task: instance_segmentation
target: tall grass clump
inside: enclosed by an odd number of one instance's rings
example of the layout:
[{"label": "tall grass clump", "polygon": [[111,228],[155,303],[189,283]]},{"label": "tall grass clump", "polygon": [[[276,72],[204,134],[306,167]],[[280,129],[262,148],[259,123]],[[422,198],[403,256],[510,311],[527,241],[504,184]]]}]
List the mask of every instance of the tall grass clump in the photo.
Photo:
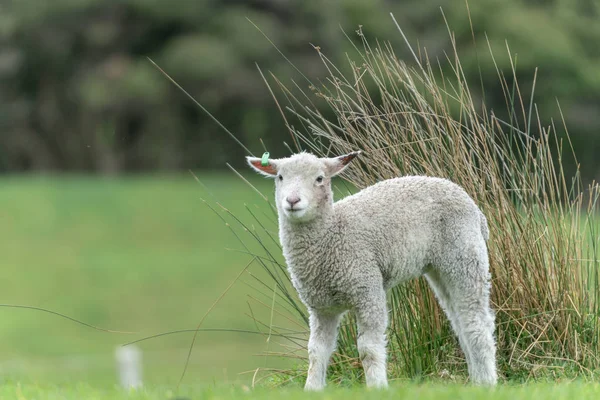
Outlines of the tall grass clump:
[{"label": "tall grass clump", "polygon": [[[318,47],[317,52],[329,72],[327,79],[307,85],[281,82],[273,75],[268,81],[292,138],[290,150],[305,149],[325,157],[362,149],[361,161],[348,169],[343,178],[353,186],[360,189],[384,179],[405,175],[428,175],[448,178],[465,188],[486,214],[492,236],[488,244],[493,279],[492,300],[496,313],[499,373],[510,380],[583,376],[594,377],[600,370],[600,297],[598,243],[595,216],[598,187],[595,183],[585,187],[578,173],[567,177],[563,167],[564,157],[573,157],[564,123],[542,125],[533,96],[534,87],[526,97],[518,85],[514,66],[508,71],[496,70],[506,101],[506,109],[501,113],[488,109],[482,100],[474,96],[465,77],[455,44],[450,34],[450,51],[444,60],[430,60],[423,49],[414,49],[405,41],[413,57],[410,61],[399,60],[390,44],[372,45],[359,30],[359,46],[347,58],[347,65],[336,67]],[[389,371],[392,378],[448,377],[462,380],[467,375],[465,362],[447,321],[425,281],[420,279],[394,289],[390,295]],[[269,224],[244,224],[256,246],[253,255],[266,271],[268,279],[259,283],[267,298],[272,297],[273,312],[285,314],[306,330],[306,315],[289,284],[276,239],[276,224],[271,214]],[[331,367],[331,375],[340,381],[353,380],[362,374],[356,347],[356,329],[351,313],[341,328],[338,350]],[[292,352],[304,345],[300,332],[288,333],[290,353],[302,358],[303,352]],[[300,366],[296,374],[304,373],[304,366]],[[275,311],[279,303],[284,311]]]}]

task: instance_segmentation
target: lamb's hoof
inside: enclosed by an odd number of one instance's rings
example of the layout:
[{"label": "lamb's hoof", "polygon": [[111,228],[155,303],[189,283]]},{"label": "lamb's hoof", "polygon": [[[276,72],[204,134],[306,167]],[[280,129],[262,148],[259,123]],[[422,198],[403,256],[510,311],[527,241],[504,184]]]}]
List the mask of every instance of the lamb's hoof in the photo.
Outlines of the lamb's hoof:
[{"label": "lamb's hoof", "polygon": [[473,386],[487,387],[493,387],[497,385],[497,378],[495,377],[490,377],[490,378],[474,380],[470,381]]},{"label": "lamb's hoof", "polygon": [[388,385],[387,381],[382,381],[380,382],[374,382],[367,385],[367,388],[370,390],[384,390],[388,389]]},{"label": "lamb's hoof", "polygon": [[325,387],[324,385],[310,384],[307,383],[304,387],[304,391],[311,392],[317,392],[322,391]]}]

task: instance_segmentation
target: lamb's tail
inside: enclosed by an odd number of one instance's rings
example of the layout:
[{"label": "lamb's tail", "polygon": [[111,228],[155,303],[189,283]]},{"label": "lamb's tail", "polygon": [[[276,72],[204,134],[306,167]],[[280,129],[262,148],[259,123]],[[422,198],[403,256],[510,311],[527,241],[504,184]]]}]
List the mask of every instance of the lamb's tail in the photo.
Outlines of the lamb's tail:
[{"label": "lamb's tail", "polygon": [[480,222],[481,226],[480,227],[482,235],[486,242],[489,238],[489,230],[487,220],[485,216],[481,210],[479,210],[480,218]]}]

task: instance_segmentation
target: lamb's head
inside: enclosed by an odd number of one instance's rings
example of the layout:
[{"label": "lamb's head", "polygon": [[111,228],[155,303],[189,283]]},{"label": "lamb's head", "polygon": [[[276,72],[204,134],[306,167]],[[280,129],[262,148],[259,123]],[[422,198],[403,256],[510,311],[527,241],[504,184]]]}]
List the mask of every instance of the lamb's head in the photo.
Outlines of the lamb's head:
[{"label": "lamb's head", "polygon": [[248,164],[258,172],[268,177],[275,178],[275,198],[280,218],[284,218],[293,223],[302,223],[310,221],[329,212],[333,203],[333,196],[331,186],[331,178],[341,172],[361,152],[355,152],[332,158],[319,158],[311,154],[303,152],[287,158],[275,159],[270,159],[263,164],[261,158],[247,157]]}]

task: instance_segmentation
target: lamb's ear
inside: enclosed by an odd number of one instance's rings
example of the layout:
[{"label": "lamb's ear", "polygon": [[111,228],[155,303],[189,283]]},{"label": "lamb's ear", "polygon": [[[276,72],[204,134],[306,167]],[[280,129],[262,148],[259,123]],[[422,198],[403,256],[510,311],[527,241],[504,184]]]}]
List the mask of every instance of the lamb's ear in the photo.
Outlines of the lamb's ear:
[{"label": "lamb's ear", "polygon": [[249,165],[255,170],[259,173],[268,177],[275,177],[277,174],[277,164],[276,160],[268,160],[267,165],[262,165],[262,162],[261,158],[251,157],[247,156],[246,159]]},{"label": "lamb's ear", "polygon": [[330,176],[334,176],[342,172],[350,163],[353,160],[361,153],[361,151],[357,151],[348,154],[333,158],[327,158],[325,162],[327,166],[327,174]]}]

